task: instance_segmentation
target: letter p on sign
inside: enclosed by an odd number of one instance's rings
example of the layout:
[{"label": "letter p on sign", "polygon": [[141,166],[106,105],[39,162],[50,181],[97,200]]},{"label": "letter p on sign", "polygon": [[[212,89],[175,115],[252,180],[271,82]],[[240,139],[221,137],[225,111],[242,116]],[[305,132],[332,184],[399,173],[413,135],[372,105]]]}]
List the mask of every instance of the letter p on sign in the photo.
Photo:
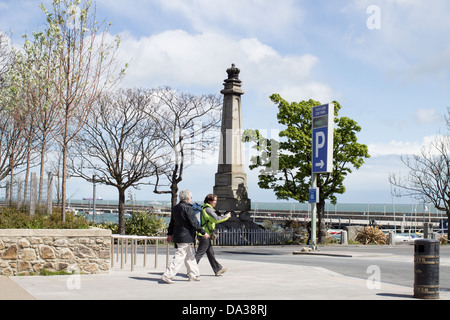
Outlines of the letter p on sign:
[{"label": "letter p on sign", "polygon": [[316,145],[315,143],[316,148],[315,152],[316,156],[314,157],[318,158],[319,156],[319,150],[325,147],[326,139],[326,137],[324,133],[322,132],[316,132]]}]

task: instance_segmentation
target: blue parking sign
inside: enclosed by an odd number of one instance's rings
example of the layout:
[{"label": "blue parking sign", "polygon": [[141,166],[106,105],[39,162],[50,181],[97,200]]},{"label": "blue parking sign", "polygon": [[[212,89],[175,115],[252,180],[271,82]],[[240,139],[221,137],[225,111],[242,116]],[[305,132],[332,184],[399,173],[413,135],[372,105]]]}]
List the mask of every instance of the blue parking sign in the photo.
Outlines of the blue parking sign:
[{"label": "blue parking sign", "polygon": [[309,190],[309,203],[319,203],[319,189],[317,188],[313,188]]},{"label": "blue parking sign", "polygon": [[331,173],[333,170],[333,161],[334,139],[334,104],[330,104],[313,108],[313,125],[312,149],[313,156],[312,167],[312,173]]}]

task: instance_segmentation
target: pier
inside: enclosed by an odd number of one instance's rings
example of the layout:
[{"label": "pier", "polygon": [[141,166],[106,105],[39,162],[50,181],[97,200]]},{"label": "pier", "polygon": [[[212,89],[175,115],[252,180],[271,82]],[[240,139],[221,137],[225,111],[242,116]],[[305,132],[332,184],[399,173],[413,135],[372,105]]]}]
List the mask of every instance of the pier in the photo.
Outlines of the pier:
[{"label": "pier", "polygon": [[[325,211],[325,222],[329,229],[341,229],[347,226],[368,226],[374,224],[384,229],[401,229],[418,230],[423,229],[424,224],[429,223],[434,229],[442,228],[444,221],[446,230],[448,217],[444,212],[410,213],[401,212],[397,213],[387,212],[360,212],[338,211]],[[277,224],[282,224],[289,220],[305,223],[311,220],[311,212],[307,210],[293,211],[295,210],[277,210],[251,209],[250,216],[253,222],[261,224],[265,221],[270,221]],[[125,206],[125,214],[130,215],[136,211],[143,211],[152,214],[157,214],[166,217],[170,217],[171,213],[169,207],[165,207],[158,203],[150,203],[146,205],[134,204],[127,203]],[[97,215],[107,214],[118,215],[118,207],[117,203],[111,203],[107,201],[97,201],[95,211]],[[77,202],[70,205],[67,210],[76,213],[80,213],[92,214],[92,202]],[[4,206],[5,202],[0,200],[0,206]],[[55,208],[58,205],[54,203]]]},{"label": "pier", "polygon": [[[442,212],[436,213],[398,213],[394,214],[391,212],[351,212],[325,211],[325,222],[329,228],[341,229],[347,226],[368,226],[374,224],[385,229],[398,229],[402,228],[409,229],[422,229],[425,222],[429,223],[435,228],[439,228],[443,220],[448,220],[446,214]],[[259,223],[266,221],[270,221],[281,224],[288,220],[292,220],[302,223],[307,223],[311,217],[311,213],[307,211],[268,210],[267,210],[259,209],[255,210],[251,210],[251,218],[254,222]],[[170,217],[170,208],[151,205],[141,206],[143,205],[131,205],[127,204],[125,207],[126,214],[130,214],[135,211],[141,211],[161,215],[166,217]],[[96,213],[105,213],[118,214],[117,204],[100,203],[96,205]],[[92,204],[73,204],[70,209],[79,212],[92,212]]]},{"label": "pier", "polygon": [[[395,214],[391,213],[383,213],[377,212],[369,213],[347,212],[329,212],[325,211],[325,223],[331,228],[341,229],[346,226],[368,226],[373,224],[386,229],[402,228],[412,229],[423,228],[424,223],[432,224],[436,228],[440,226],[442,220],[448,220],[447,216],[443,213],[418,214],[400,213]],[[306,211],[300,212],[277,211],[271,210],[259,210],[257,211],[252,211],[251,215],[255,222],[269,221],[280,222],[288,220],[292,220],[301,222],[305,222],[309,221],[311,217],[311,213]]]}]

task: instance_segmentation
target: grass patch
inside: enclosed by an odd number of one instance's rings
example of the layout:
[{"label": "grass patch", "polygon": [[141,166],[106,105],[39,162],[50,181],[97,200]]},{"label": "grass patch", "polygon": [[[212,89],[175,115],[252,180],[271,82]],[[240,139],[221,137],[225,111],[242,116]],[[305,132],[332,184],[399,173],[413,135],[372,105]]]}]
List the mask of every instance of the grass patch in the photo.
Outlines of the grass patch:
[{"label": "grass patch", "polygon": [[74,272],[68,272],[63,270],[59,271],[50,271],[45,269],[41,269],[39,275],[42,276],[58,276],[73,275],[76,273]]},{"label": "grass patch", "polygon": [[[45,269],[41,269],[38,275],[41,276],[70,276],[76,274],[73,270],[73,272],[68,272],[64,270],[58,271],[52,271]],[[22,273],[17,276],[23,277],[30,276],[36,276],[37,274],[33,272],[25,272],[27,273]]]}]

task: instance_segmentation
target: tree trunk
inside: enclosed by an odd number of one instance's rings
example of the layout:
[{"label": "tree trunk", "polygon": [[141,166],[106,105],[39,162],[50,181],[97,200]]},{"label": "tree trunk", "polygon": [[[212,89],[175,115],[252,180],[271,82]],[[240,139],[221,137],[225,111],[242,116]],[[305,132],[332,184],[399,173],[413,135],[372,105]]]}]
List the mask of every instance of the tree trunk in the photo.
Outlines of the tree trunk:
[{"label": "tree trunk", "polygon": [[10,160],[10,185],[9,194],[9,203],[5,204],[9,207],[11,207],[13,202],[14,176],[14,151],[11,155]]},{"label": "tree trunk", "polygon": [[25,187],[25,192],[24,196],[25,202],[26,204],[27,202],[28,197],[27,199],[28,178],[30,176],[31,166],[30,160],[31,158],[31,151],[29,148],[27,158],[26,170]]},{"label": "tree trunk", "polygon": [[325,200],[321,199],[319,203],[317,205],[318,225],[318,243],[321,244],[326,244],[327,230],[326,231],[325,218]]},{"label": "tree trunk", "polygon": [[65,213],[66,205],[66,201],[67,193],[66,189],[67,173],[67,161],[68,145],[68,141],[69,121],[68,114],[70,107],[71,106],[66,106],[66,111],[64,128],[63,133],[63,144],[62,148],[63,154],[63,161],[62,184],[62,222],[65,223],[66,221],[66,211]]},{"label": "tree trunk", "polygon": [[39,190],[38,195],[39,193],[38,200],[38,204],[40,205],[42,204],[43,192],[44,177],[45,161],[45,156],[46,144],[45,140],[43,140],[42,145],[41,156],[40,173]]},{"label": "tree trunk", "polygon": [[29,202],[28,185],[29,183],[30,169],[31,168],[27,167],[26,173],[25,175],[23,194],[25,207]]},{"label": "tree trunk", "polygon": [[40,206],[42,202],[42,201],[44,186],[44,174],[45,164],[44,166],[45,158],[45,151],[46,147],[45,145],[45,141],[46,140],[42,141],[41,160],[41,169],[39,173],[40,178],[39,179],[39,195],[38,202]]},{"label": "tree trunk", "polygon": [[177,205],[178,203],[178,191],[179,189],[177,184],[173,183],[171,187],[171,209]]},{"label": "tree trunk", "polygon": [[62,212],[62,222],[65,223],[66,221],[66,211],[65,213],[66,207],[66,190],[67,170],[67,149],[65,145],[63,148],[63,163],[62,182],[62,206],[61,204]]},{"label": "tree trunk", "polygon": [[118,206],[119,214],[119,229],[118,231],[120,235],[125,235],[125,203],[126,199],[125,192],[127,190],[119,188],[118,187],[119,197],[119,208]]}]

